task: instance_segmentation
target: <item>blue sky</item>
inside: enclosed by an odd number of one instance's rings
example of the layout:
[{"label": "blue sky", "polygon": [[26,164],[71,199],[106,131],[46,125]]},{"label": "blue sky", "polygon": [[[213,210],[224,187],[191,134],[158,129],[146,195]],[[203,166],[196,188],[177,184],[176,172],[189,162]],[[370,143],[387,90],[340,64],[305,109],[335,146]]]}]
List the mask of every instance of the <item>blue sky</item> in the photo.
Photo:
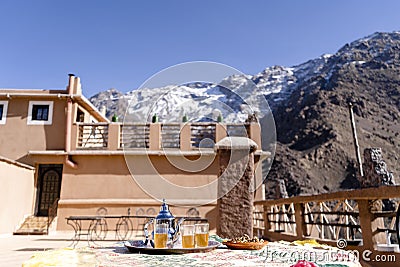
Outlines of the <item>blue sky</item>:
[{"label": "blue sky", "polygon": [[150,77],[163,69],[179,63],[191,61],[212,61],[226,64],[248,74],[254,74],[269,66],[276,65],[292,66],[327,53],[334,53],[344,44],[378,31],[400,31],[400,1],[325,0],[233,1],[188,1],[154,1],[116,0],[112,1],[92,0],[47,1],[37,0],[33,1],[3,0],[0,4],[0,88],[65,88],[68,73],[74,73],[81,77],[84,93],[88,97],[102,90],[114,88],[124,92],[137,88]]}]

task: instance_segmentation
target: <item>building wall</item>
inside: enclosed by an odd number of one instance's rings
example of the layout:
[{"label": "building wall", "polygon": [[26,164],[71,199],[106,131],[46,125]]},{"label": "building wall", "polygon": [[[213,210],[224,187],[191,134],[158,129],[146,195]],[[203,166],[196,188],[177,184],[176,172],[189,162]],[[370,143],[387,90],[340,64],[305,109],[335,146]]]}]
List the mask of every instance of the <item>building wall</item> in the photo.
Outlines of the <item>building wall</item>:
[{"label": "building wall", "polygon": [[[125,158],[122,153],[120,144],[121,132],[119,124],[110,124],[107,150],[82,150],[77,145],[78,129],[76,125],[77,109],[80,105],[85,122],[98,121],[107,122],[86,100],[81,98],[79,78],[71,77],[68,91],[51,92],[47,91],[35,92],[27,91],[19,93],[5,91],[0,99],[8,101],[7,122],[0,126],[0,155],[22,163],[37,167],[41,164],[64,164],[58,212],[57,230],[72,230],[67,224],[65,218],[72,215],[95,215],[98,208],[105,207],[110,215],[126,214],[129,207],[133,215],[139,208],[154,209],[157,213],[163,198],[172,203],[171,210],[175,216],[184,216],[188,209],[195,206],[200,212],[200,216],[208,218],[214,230],[217,218],[216,203],[218,186],[217,176],[219,168],[215,153],[209,151],[195,156],[185,156],[180,153],[192,154],[190,128],[186,126],[181,129],[180,144],[181,150],[167,151],[168,157],[160,149],[161,124],[150,124],[150,151],[152,155],[148,156],[144,150],[132,152]],[[2,205],[13,203],[13,212],[21,211],[25,213],[9,213],[12,231],[25,214],[33,214],[37,205],[37,180],[32,169],[14,167],[19,164],[3,163],[0,167],[1,180],[5,186],[1,190],[8,190],[0,198]],[[29,101],[53,101],[53,119],[51,125],[28,125]],[[71,146],[65,144],[67,115],[71,113],[72,128],[71,133]],[[217,124],[216,135],[217,141],[224,137],[222,126]],[[251,138],[259,138],[259,132],[251,130]],[[72,110],[68,110],[71,97],[64,94],[67,92],[72,95]],[[147,188],[157,189],[157,193],[150,195]],[[18,203],[14,205],[13,200],[14,194]],[[182,191],[185,186],[191,189]],[[256,124],[250,127],[257,129]],[[75,169],[73,161],[78,165]],[[257,139],[260,146],[261,140]]]},{"label": "building wall", "polygon": [[[174,204],[169,206],[174,216],[185,216],[190,207],[196,207],[200,213],[200,216],[209,219],[211,229],[215,229],[218,218],[216,203],[218,186],[217,181],[218,167],[218,160],[213,153],[204,157],[204,162],[195,156],[186,157],[182,156],[149,155],[143,154],[130,155],[125,158],[121,151],[117,155],[114,151],[107,154],[100,151],[83,151],[81,155],[75,150],[72,160],[78,164],[76,170],[64,164],[62,179],[61,194],[58,209],[57,231],[72,230],[71,226],[67,225],[66,217],[76,215],[96,215],[96,211],[102,207],[106,208],[109,215],[125,215],[129,211],[134,216],[139,209],[152,209],[158,212],[163,197]],[[33,158],[36,163],[47,164],[63,163],[63,155],[38,155]],[[142,187],[146,180],[150,186],[158,189],[159,195],[149,195]],[[196,172],[185,171],[179,166],[188,166],[188,160],[194,169],[200,169]],[[190,187],[194,189],[183,193],[178,189],[182,187]],[[215,182],[210,188],[204,190],[203,186]],[[132,175],[127,165],[132,168]],[[168,188],[168,183],[174,184]],[[203,163],[208,161],[208,165]],[[140,180],[140,185],[136,182]]]},{"label": "building wall", "polygon": [[31,215],[33,211],[34,188],[34,169],[11,161],[0,157],[0,219],[0,234],[12,233],[17,225],[24,219],[24,216]]},{"label": "building wall", "polygon": [[[98,207],[106,207],[108,214],[117,215],[127,214],[128,207],[133,215],[140,208],[148,209],[153,208],[158,213],[162,197],[177,204],[171,206],[171,210],[175,216],[184,216],[190,207],[196,206],[196,202],[209,198],[212,202],[197,208],[200,212],[200,216],[208,218],[213,227],[215,227],[216,211],[216,202],[217,188],[216,184],[211,188],[200,193],[197,188],[217,180],[217,161],[210,156],[210,166],[199,172],[191,173],[180,170],[169,163],[165,156],[155,156],[137,155],[127,159],[135,164],[133,174],[136,179],[143,179],[147,181],[153,186],[158,188],[162,195],[156,196],[156,200],[142,189],[132,177],[123,155],[98,155],[94,156],[82,155],[74,155],[73,159],[79,166],[75,170],[64,165],[62,181],[61,194],[58,210],[57,230],[71,230],[72,228],[66,224],[65,218],[72,215],[95,215]],[[194,187],[186,196],[177,191],[182,186]],[[165,190],[160,178],[164,178],[167,183],[172,183],[177,185]],[[180,164],[179,161],[184,161],[184,157],[175,157],[175,163]],[[53,160],[41,157],[41,162]],[[149,161],[154,168],[149,167]],[[187,203],[195,203],[190,205]]]},{"label": "building wall", "polygon": [[23,163],[32,165],[32,161],[27,156],[28,151],[37,150],[43,151],[48,150],[64,150],[65,134],[65,109],[66,105],[65,100],[60,100],[56,98],[48,99],[33,99],[36,101],[54,101],[52,125],[28,125],[27,122],[28,115],[29,99],[17,98],[10,98],[8,102],[7,120],[5,124],[0,126],[0,155]]}]

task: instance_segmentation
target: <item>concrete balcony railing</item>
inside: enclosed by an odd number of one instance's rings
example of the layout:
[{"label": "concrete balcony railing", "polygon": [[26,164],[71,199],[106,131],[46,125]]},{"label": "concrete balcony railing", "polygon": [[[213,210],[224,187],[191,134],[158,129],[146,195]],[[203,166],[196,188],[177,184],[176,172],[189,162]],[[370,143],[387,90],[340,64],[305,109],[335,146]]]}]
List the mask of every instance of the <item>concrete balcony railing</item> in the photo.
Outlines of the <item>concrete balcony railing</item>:
[{"label": "concrete balcony railing", "polygon": [[227,136],[242,136],[247,137],[256,142],[261,150],[261,131],[259,123],[232,123],[226,124],[222,123],[208,122],[206,123],[107,123],[75,123],[72,127],[72,134],[71,138],[72,150],[124,150],[146,149],[150,150],[171,149],[179,149],[185,151],[203,149],[213,149],[215,143]]}]

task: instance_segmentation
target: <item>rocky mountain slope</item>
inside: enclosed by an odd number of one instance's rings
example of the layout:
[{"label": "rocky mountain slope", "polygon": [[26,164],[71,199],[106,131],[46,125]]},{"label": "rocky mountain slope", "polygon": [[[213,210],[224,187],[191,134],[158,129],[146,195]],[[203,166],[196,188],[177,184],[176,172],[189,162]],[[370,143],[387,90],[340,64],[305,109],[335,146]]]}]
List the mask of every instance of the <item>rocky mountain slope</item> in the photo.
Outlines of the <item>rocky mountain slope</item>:
[{"label": "rocky mountain slope", "polygon": [[[180,86],[171,93],[171,87],[135,90],[125,95],[114,89],[100,93],[90,99],[97,107],[106,106],[108,111],[107,115],[111,116],[115,113],[122,117],[126,114],[135,114],[135,120],[148,120],[149,105],[153,106],[150,113],[157,112],[163,121],[179,121],[183,113],[196,120],[215,119],[216,114],[222,113],[226,121],[244,120],[248,111],[241,106],[243,101],[247,101],[255,96],[262,96],[267,99],[274,115],[277,133],[276,157],[266,180],[271,181],[284,179],[289,195],[329,192],[359,186],[356,177],[355,155],[349,118],[348,103],[353,102],[361,150],[368,147],[381,147],[389,170],[393,172],[396,182],[399,182],[400,168],[399,160],[400,142],[400,32],[392,33],[377,33],[345,45],[335,55],[325,55],[297,66],[290,67],[272,66],[255,75],[242,76],[238,75],[228,77],[218,85],[201,84]],[[228,90],[224,90],[224,86],[228,88],[240,88],[243,99],[237,98],[235,94]],[[261,105],[258,110],[261,114],[267,112],[267,108]],[[274,192],[267,189],[267,195],[273,198]],[[248,86],[248,80],[252,81],[258,86]],[[220,103],[226,103],[231,109],[225,109]],[[181,106],[178,113],[173,110],[175,106]],[[190,100],[190,105],[181,104]]]},{"label": "rocky mountain slope", "polygon": [[393,172],[397,183],[400,172],[399,158],[400,146],[400,56],[400,33],[377,33],[370,36],[345,45],[335,55],[331,56],[317,75],[312,75],[305,83],[299,84],[287,100],[274,110],[279,144],[277,150],[276,157],[269,177],[277,177],[285,179],[289,194],[308,193],[317,193],[357,187],[358,183],[355,177],[355,152],[353,147],[351,127],[349,120],[348,102],[353,102],[361,150],[370,147],[382,147],[384,155],[389,170]]}]

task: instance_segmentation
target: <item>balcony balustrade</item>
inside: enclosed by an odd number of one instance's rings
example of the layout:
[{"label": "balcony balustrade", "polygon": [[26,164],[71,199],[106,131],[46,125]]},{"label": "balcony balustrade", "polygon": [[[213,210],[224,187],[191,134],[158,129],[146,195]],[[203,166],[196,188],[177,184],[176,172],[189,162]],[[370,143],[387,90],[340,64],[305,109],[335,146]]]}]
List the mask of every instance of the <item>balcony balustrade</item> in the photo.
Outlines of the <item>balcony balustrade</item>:
[{"label": "balcony balustrade", "polygon": [[107,147],[108,139],[108,124],[102,123],[87,123],[83,124],[78,124],[78,131],[79,135],[77,139],[77,147],[85,149],[103,149]]},{"label": "balcony balustrade", "polygon": [[150,150],[171,149],[189,150],[208,149],[213,149],[215,143],[227,136],[245,136],[255,141],[261,149],[261,131],[258,123],[231,123],[227,124],[210,122],[205,123],[201,122],[193,123],[78,123],[73,124],[72,131],[72,150],[129,150],[146,149]]}]

